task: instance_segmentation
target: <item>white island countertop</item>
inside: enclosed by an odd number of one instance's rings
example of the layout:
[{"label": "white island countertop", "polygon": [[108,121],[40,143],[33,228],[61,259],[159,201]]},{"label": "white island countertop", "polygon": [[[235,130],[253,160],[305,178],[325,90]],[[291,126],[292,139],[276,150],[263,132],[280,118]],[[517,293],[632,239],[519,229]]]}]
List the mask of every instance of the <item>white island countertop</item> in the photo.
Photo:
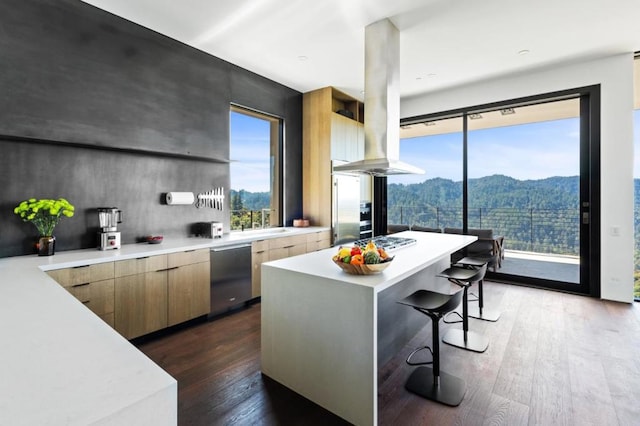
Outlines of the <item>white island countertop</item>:
[{"label": "white island countertop", "polygon": [[135,424],[172,425],[177,424],[177,383],[174,379],[76,299],[43,271],[190,250],[245,243],[256,240],[320,231],[327,228],[282,228],[263,232],[251,231],[229,234],[220,239],[186,238],[177,239],[167,238],[160,244],[127,244],[118,250],[100,251],[96,249],[61,251],[50,257],[22,256],[0,259],[0,425],[131,425]]},{"label": "white island countertop", "polygon": [[[370,275],[355,275],[347,274],[332,261],[332,256],[337,253],[338,247],[319,251],[300,256],[296,256],[266,263],[270,266],[295,272],[321,277],[328,280],[334,280],[373,288],[377,293],[427,267],[442,257],[463,248],[477,239],[477,237],[464,235],[406,231],[392,236],[408,237],[416,240],[416,244],[400,248],[389,253],[394,258],[391,263],[382,273]],[[343,244],[348,248],[353,244]]]}]

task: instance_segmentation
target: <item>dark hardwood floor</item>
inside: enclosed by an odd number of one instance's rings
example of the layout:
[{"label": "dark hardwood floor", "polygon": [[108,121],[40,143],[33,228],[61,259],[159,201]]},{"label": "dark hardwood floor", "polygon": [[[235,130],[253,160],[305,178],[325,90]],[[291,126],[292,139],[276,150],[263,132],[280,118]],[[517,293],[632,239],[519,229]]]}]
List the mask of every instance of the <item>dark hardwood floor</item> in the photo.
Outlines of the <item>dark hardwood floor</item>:
[{"label": "dark hardwood floor", "polygon": [[[493,323],[471,319],[470,329],[484,334],[491,340],[488,350],[481,354],[466,351],[443,344],[441,348],[442,370],[467,380],[467,392],[460,406],[454,408],[427,401],[404,390],[404,382],[414,367],[405,364],[404,359],[413,348],[431,340],[430,324],[425,316],[425,327],[400,353],[379,370],[379,424],[388,425],[640,425],[640,308],[637,304],[623,304],[556,292],[487,282],[485,286],[485,306],[503,312],[500,321]],[[234,314],[209,322],[196,324],[162,336],[135,342],[140,349],[178,381],[178,419],[180,425],[224,425],[239,424],[276,425],[341,425],[343,421],[320,407],[260,374],[260,305],[256,304]],[[441,324],[442,333],[449,327],[461,326]]]}]

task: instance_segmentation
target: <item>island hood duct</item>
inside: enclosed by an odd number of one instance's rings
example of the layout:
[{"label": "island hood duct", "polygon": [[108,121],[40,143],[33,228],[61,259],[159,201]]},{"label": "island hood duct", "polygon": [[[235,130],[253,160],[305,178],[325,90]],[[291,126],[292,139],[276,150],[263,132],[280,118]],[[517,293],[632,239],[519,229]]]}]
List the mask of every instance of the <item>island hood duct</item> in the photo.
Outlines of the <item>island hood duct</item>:
[{"label": "island hood duct", "polygon": [[399,80],[400,42],[399,31],[389,19],[384,19],[367,26],[365,30],[365,113],[364,122],[365,144],[365,155],[363,160],[347,163],[334,168],[335,172],[363,173],[378,176],[382,176],[398,174],[424,174],[423,169],[401,162],[399,158],[400,101],[399,88]]}]

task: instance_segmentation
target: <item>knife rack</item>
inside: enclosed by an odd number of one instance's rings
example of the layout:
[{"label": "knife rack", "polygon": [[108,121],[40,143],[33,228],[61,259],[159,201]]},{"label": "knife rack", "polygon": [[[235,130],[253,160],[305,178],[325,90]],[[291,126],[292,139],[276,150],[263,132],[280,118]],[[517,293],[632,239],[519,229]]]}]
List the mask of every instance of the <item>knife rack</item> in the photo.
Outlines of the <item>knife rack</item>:
[{"label": "knife rack", "polygon": [[224,190],[222,187],[214,188],[209,191],[197,194],[197,199],[195,205],[198,208],[205,208],[207,207],[223,211],[224,207]]}]

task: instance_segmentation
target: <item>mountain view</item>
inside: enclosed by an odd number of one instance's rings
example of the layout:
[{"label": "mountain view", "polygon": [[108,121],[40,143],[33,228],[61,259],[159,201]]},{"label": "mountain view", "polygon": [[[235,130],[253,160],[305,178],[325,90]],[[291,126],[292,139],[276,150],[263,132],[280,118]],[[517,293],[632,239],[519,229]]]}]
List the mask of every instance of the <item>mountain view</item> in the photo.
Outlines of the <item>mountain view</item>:
[{"label": "mountain view", "polygon": [[[501,174],[469,180],[469,228],[490,228],[507,239],[509,249],[578,255],[579,199],[579,176],[553,177],[536,180],[518,180]],[[388,184],[388,223],[426,226],[431,227],[462,227],[462,183],[447,179],[436,178],[413,184]],[[262,210],[269,207],[269,193],[230,190],[232,219],[239,229],[242,223],[250,224],[249,213],[254,211],[254,222]],[[635,263],[636,271],[640,270],[640,238],[636,237]],[[634,216],[635,235],[640,237],[640,209],[636,208]],[[634,179],[635,199],[640,201],[640,179]],[[640,297],[640,272],[636,274],[636,294]]]}]

